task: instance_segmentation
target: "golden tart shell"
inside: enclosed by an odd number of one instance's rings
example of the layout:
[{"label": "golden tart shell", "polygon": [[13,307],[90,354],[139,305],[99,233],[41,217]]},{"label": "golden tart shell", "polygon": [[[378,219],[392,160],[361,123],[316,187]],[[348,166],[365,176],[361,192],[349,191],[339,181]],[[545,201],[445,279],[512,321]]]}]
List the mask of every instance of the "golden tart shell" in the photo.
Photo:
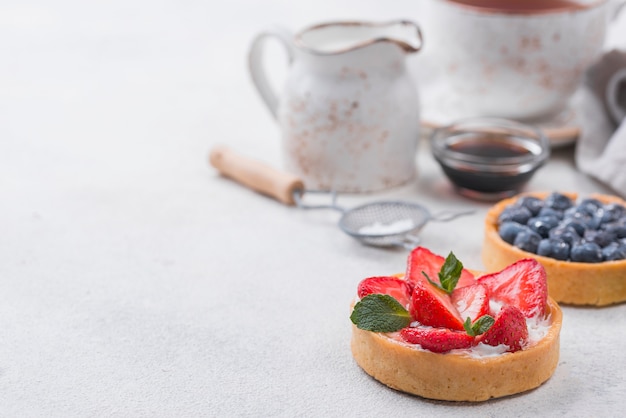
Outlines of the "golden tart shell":
[{"label": "golden tart shell", "polygon": [[430,399],[452,401],[482,401],[524,392],[538,387],[552,376],[558,364],[560,344],[560,331],[562,323],[562,313],[557,303],[549,297],[548,303],[551,325],[545,337],[535,344],[523,350],[512,353],[506,353],[492,357],[472,357],[466,354],[452,353],[435,353],[413,347],[392,338],[383,333],[378,333],[362,330],[353,325],[351,347],[354,359],[365,372],[377,380],[391,388]]},{"label": "golden tart shell", "polygon": [[[522,196],[534,196],[544,200],[550,193],[529,193],[500,201],[489,210],[485,219],[485,233],[482,251],[482,261],[487,271],[498,271],[520,259],[527,258],[534,258],[544,266],[547,276],[549,295],[559,303],[575,305],[588,305],[603,306],[626,301],[626,260],[612,261],[597,263],[586,263],[567,261],[562,261],[527,252],[509,244],[500,238],[498,231],[498,217],[506,207],[512,204]],[[618,197],[596,194],[589,196],[599,200],[604,203],[618,203],[626,206],[626,202]],[[578,197],[576,193],[563,193],[574,200]]]}]

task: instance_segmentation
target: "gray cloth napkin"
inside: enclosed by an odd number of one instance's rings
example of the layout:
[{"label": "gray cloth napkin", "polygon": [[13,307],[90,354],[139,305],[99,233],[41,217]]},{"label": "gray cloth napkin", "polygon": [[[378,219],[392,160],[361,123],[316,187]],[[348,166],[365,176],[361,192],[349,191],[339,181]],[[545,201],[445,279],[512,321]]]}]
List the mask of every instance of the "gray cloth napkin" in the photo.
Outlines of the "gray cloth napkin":
[{"label": "gray cloth napkin", "polygon": [[602,182],[614,190],[618,194],[626,199],[626,120],[624,116],[626,112],[626,51],[618,49],[613,49],[605,53],[601,57],[588,71],[583,88],[584,97],[587,102],[581,117],[582,123],[581,132],[576,147],[575,157],[577,166],[581,171]]}]

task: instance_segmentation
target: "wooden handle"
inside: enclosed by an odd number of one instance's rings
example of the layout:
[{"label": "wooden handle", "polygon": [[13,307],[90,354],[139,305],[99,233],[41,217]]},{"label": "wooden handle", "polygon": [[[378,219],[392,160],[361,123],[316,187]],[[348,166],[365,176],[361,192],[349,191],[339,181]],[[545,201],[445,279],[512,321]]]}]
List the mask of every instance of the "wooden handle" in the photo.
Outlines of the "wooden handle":
[{"label": "wooden handle", "polygon": [[258,161],[244,156],[237,153],[228,147],[220,145],[211,150],[209,158],[210,164],[218,170],[223,175],[230,178],[251,189],[269,196],[287,205],[294,205],[294,192],[298,190],[303,191],[305,186],[300,179],[290,174],[282,172]]}]

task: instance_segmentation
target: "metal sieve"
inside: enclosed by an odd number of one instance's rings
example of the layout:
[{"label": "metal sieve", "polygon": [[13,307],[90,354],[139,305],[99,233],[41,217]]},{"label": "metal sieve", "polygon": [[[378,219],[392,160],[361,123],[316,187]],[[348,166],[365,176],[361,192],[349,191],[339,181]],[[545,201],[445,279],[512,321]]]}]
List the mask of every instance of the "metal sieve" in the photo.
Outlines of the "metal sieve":
[{"label": "metal sieve", "polygon": [[[349,209],[337,205],[337,196],[336,192],[305,190],[303,182],[298,178],[238,154],[228,148],[221,146],[212,150],[210,154],[210,163],[222,174],[254,190],[272,197],[287,205],[295,205],[301,209],[331,209],[342,213],[338,225],[343,232],[365,244],[380,247],[400,247],[412,250],[420,241],[417,235],[427,222],[432,221],[446,222],[461,216],[473,213],[475,211],[446,211],[433,215],[424,207],[416,203],[405,201],[379,201],[365,204]],[[307,204],[302,197],[308,193],[330,194],[332,201],[328,204]]]}]

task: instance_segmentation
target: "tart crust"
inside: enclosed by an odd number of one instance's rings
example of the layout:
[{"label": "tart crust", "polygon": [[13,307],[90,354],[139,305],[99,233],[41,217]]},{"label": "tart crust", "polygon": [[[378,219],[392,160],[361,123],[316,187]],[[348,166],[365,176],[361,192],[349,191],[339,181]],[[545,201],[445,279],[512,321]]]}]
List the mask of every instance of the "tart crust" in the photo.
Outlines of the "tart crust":
[{"label": "tart crust", "polygon": [[[603,306],[626,301],[626,260],[610,261],[599,263],[586,263],[567,261],[562,261],[527,252],[509,244],[502,240],[498,233],[498,218],[502,211],[522,196],[534,196],[544,200],[550,193],[529,193],[500,201],[488,211],[485,221],[485,233],[482,251],[482,261],[487,271],[498,271],[520,259],[527,258],[534,258],[543,265],[546,271],[549,295],[559,303],[575,305],[588,305]],[[626,206],[626,201],[614,196],[595,194],[590,196],[599,200],[604,203],[618,203]],[[579,196],[575,193],[563,193],[574,200]]]},{"label": "tart crust", "polygon": [[549,298],[548,303],[551,325],[546,335],[537,343],[523,350],[512,353],[506,353],[493,357],[472,357],[466,354],[450,353],[441,354],[415,348],[391,338],[385,334],[362,330],[353,325],[351,345],[353,357],[362,369],[377,380],[391,388],[430,399],[453,401],[484,401],[490,399],[519,393],[538,387],[552,376],[557,366],[559,355],[562,313],[558,305],[553,299]]}]

